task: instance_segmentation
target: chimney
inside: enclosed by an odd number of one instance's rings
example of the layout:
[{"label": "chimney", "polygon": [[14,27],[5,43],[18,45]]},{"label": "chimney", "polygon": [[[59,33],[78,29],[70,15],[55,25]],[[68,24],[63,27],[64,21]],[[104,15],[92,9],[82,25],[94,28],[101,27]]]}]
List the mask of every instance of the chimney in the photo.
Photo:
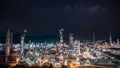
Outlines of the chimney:
[{"label": "chimney", "polygon": [[8,60],[8,56],[10,55],[10,45],[11,47],[10,41],[11,41],[10,37],[10,33],[11,31],[9,27],[6,34],[6,55],[5,62],[9,61]]},{"label": "chimney", "polygon": [[93,29],[93,45],[95,45],[95,33],[96,29],[94,27]]},{"label": "chimney", "polygon": [[108,32],[110,33],[109,40],[110,46],[112,43],[112,37],[111,30]]},{"label": "chimney", "polygon": [[11,44],[10,48],[12,49],[13,41],[13,31],[11,29],[10,36],[10,46]]}]

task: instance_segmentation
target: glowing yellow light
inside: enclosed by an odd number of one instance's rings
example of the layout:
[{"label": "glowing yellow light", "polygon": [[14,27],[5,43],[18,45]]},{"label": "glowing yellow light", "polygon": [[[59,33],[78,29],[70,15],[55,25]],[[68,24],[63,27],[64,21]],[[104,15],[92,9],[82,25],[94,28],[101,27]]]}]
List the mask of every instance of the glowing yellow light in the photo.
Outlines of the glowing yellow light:
[{"label": "glowing yellow light", "polygon": [[56,51],[56,50],[55,46],[54,48],[51,48],[51,50]]},{"label": "glowing yellow light", "polygon": [[66,59],[64,65],[66,66],[67,65],[67,61]]}]

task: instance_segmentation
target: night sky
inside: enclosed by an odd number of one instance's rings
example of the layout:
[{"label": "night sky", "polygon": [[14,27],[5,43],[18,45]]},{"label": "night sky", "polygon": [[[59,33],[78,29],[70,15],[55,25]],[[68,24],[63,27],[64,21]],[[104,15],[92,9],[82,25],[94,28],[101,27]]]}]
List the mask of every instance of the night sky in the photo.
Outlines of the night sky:
[{"label": "night sky", "polygon": [[0,33],[5,33],[7,27],[8,27],[12,28],[14,33],[20,33],[25,29],[27,29],[29,34],[58,34],[58,30],[61,28],[64,28],[64,33],[68,34],[72,32],[76,36],[83,37],[88,38],[86,37],[90,37],[93,28],[97,29],[96,30],[96,34],[98,38],[108,38],[109,36],[108,31],[110,26],[110,29],[111,27],[113,37],[120,37],[120,1],[118,0],[0,0]]}]

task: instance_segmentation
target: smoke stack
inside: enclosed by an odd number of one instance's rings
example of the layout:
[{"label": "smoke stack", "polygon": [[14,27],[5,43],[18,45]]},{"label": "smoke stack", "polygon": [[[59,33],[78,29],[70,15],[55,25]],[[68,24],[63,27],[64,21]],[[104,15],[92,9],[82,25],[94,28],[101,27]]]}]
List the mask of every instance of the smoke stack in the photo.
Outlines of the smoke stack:
[{"label": "smoke stack", "polygon": [[112,37],[111,30],[110,29],[109,34],[110,32],[109,43],[112,44]]},{"label": "smoke stack", "polygon": [[108,24],[109,34],[109,43],[111,46],[112,42],[112,33],[111,28],[111,24]]},{"label": "smoke stack", "polygon": [[10,47],[12,50],[13,40],[13,31],[11,29],[10,36],[10,43],[11,47]]},{"label": "smoke stack", "polygon": [[8,60],[8,56],[10,55],[10,50],[11,44],[10,43],[11,41],[10,36],[10,32],[11,32],[10,28],[8,28],[6,36],[6,55],[5,62],[9,61]]},{"label": "smoke stack", "polygon": [[95,45],[95,33],[96,29],[94,27],[93,29],[93,45]]}]

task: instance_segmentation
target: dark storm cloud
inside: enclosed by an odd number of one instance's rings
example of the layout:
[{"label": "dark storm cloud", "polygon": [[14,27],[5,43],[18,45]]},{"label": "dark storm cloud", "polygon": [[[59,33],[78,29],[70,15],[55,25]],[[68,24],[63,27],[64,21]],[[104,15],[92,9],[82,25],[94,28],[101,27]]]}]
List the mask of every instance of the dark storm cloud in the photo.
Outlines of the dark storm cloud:
[{"label": "dark storm cloud", "polygon": [[59,30],[58,29],[62,27],[65,28],[65,32],[67,33],[71,32],[75,33],[79,35],[83,35],[82,34],[87,36],[87,35],[92,29],[94,26],[98,30],[98,34],[101,34],[101,36],[107,31],[108,27],[107,25],[110,24],[112,25],[112,28],[116,34],[117,33],[120,32],[120,31],[116,30],[120,27],[118,26],[120,21],[119,16],[119,0],[1,0],[0,5],[0,23],[1,23],[0,27],[1,27],[0,31],[5,31],[6,26],[10,26],[16,33],[22,31],[23,29],[27,29],[32,33],[55,33]]}]

